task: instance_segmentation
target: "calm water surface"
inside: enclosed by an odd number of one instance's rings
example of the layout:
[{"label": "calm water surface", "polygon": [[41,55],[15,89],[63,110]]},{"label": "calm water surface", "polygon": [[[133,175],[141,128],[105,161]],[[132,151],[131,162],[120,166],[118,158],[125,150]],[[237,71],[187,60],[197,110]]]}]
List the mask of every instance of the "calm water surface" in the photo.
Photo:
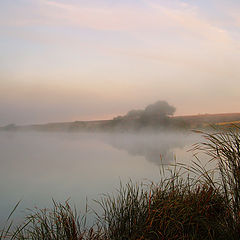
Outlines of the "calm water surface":
[{"label": "calm water surface", "polygon": [[119,185],[120,180],[124,182],[128,181],[130,178],[134,181],[141,181],[146,179],[152,181],[156,181],[160,178],[159,167],[161,163],[174,163],[175,159],[179,162],[188,163],[192,158],[192,153],[187,152],[191,147],[192,144],[201,141],[200,136],[191,133],[185,134],[181,133],[117,134],[112,134],[62,133],[46,133],[32,132],[28,133],[12,132],[0,132],[0,220],[5,219],[18,200],[22,200],[20,206],[16,215],[22,215],[25,208],[31,208],[35,206],[42,207],[50,207],[52,198],[62,202],[70,197],[72,202],[83,212],[87,198],[90,206],[94,206],[92,199],[99,199],[102,193],[112,193]]}]

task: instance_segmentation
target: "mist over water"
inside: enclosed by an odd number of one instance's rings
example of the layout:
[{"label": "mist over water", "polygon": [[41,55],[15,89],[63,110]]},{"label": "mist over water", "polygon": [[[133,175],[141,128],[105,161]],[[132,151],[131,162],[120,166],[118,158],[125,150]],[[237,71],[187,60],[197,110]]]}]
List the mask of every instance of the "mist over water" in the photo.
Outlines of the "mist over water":
[{"label": "mist over water", "polygon": [[144,159],[150,163],[154,163],[157,166],[164,164],[172,164],[177,157],[176,153],[180,150],[187,151],[188,147],[194,143],[192,142],[199,140],[199,136],[195,135],[191,133],[181,132],[176,133],[176,132],[165,132],[159,133],[134,134],[108,135],[105,139],[107,143],[113,147],[122,151],[126,151],[129,155],[134,156],[144,157]]},{"label": "mist over water", "polygon": [[124,182],[129,180],[138,181],[147,180],[156,182],[160,178],[159,169],[161,163],[170,164],[175,161],[187,163],[192,159],[192,153],[188,152],[192,144],[201,141],[200,136],[190,132],[186,133],[180,132],[176,133],[172,132],[168,133],[141,133],[137,134],[131,133],[110,134],[104,133],[58,133],[36,132],[0,132],[0,190],[1,194],[0,209],[0,220],[5,219],[17,201],[21,199],[22,201],[17,214],[21,215],[24,209],[36,206],[41,207],[50,207],[52,198],[62,202],[70,197],[73,203],[82,211],[85,208],[86,196],[89,200],[89,205],[93,204],[92,199],[98,199],[102,193],[112,193],[119,185],[120,180]]}]

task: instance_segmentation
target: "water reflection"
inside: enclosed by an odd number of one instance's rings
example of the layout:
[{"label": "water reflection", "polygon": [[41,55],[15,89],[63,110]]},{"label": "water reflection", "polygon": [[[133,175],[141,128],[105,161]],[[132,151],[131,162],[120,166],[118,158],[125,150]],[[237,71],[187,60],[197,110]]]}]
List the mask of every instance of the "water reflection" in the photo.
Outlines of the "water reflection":
[{"label": "water reflection", "polygon": [[[111,193],[118,187],[120,178],[124,182],[130,179],[134,181],[140,181],[147,179],[155,182],[159,180],[159,167],[155,167],[161,163],[160,154],[164,163],[172,163],[176,149],[182,149],[187,145],[197,142],[196,136],[191,134],[175,133],[162,134],[156,133],[140,134],[100,134],[66,133],[43,133],[35,132],[21,133],[0,133],[0,226],[2,218],[4,220],[18,200],[22,199],[20,210],[27,208],[32,208],[33,206],[44,207],[51,205],[51,198],[62,202],[70,197],[79,209],[85,209],[85,199],[97,199],[101,193]],[[183,150],[183,158],[187,157]]]},{"label": "water reflection", "polygon": [[159,165],[163,163],[168,164],[173,162],[176,156],[175,149],[182,149],[188,145],[189,146],[197,141],[198,137],[192,133],[172,132],[170,133],[146,134],[128,134],[108,135],[104,137],[105,142],[117,149],[126,151],[129,154],[133,156],[142,156],[148,161]]}]

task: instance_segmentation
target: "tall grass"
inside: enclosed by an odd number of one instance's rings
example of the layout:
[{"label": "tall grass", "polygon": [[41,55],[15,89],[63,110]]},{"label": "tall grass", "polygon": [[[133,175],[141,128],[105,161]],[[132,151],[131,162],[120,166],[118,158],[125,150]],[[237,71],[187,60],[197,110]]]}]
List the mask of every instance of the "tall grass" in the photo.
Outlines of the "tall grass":
[{"label": "tall grass", "polygon": [[[207,141],[195,145],[195,149],[204,153],[211,157],[210,161],[214,161],[217,165],[217,169],[219,172],[219,176],[218,180],[215,184],[219,187],[224,196],[224,199],[232,217],[232,221],[228,224],[233,228],[233,231],[238,233],[240,237],[240,128],[237,126],[232,126],[231,128],[219,130],[216,132],[211,133],[201,132]],[[202,176],[204,174],[201,172]]]},{"label": "tall grass", "polygon": [[197,183],[193,178],[182,179],[179,174],[173,174],[168,178],[161,181],[157,184],[152,184],[145,189],[139,187],[139,185],[128,183],[125,187],[121,187],[116,196],[109,195],[102,199],[100,203],[105,212],[100,220],[105,222],[105,232],[107,237],[114,240],[121,239],[170,239],[174,240],[183,239],[234,239],[227,226],[228,212],[223,195],[217,190],[208,185]]},{"label": "tall grass", "polygon": [[131,181],[124,186],[121,183],[117,195],[105,195],[98,203],[101,207],[103,211],[103,215],[98,217],[99,221],[101,222],[105,229],[106,236],[110,239],[129,239],[131,236],[131,239],[137,239],[142,232],[146,224],[146,220],[148,215],[149,209],[149,197],[150,193],[148,190],[144,190],[143,186],[138,184],[133,184]]},{"label": "tall grass", "polygon": [[[80,217],[75,209],[70,206],[67,201],[63,204],[54,202],[52,209],[35,210],[26,216],[24,224],[11,231],[11,223],[2,233],[0,239],[45,239],[50,240],[54,239],[91,240],[141,240],[145,239],[178,240],[188,240],[201,239],[219,240],[223,239],[230,240],[240,239],[240,134],[238,128],[208,133],[201,132],[207,141],[197,144],[194,149],[206,153],[216,163],[217,179],[196,160],[192,166],[175,166],[166,173],[166,168],[162,168],[162,178],[158,183],[142,184],[137,184],[130,182],[125,185],[121,184],[117,193],[103,196],[98,203],[102,209],[102,215],[96,215],[97,225],[92,227],[85,227],[84,217]],[[190,175],[189,170],[196,174]]]},{"label": "tall grass", "polygon": [[11,230],[11,228],[13,224],[13,220],[9,220],[11,219],[11,217],[16,209],[20,203],[20,202],[19,200],[9,215],[4,226],[3,227],[0,231],[0,240],[7,239],[7,238],[12,239],[13,239],[14,236],[15,235],[10,232]]},{"label": "tall grass", "polygon": [[63,204],[53,201],[53,207],[50,209],[38,209],[30,210],[30,213],[26,216],[23,224],[19,226],[10,234],[9,230],[11,226],[6,230],[2,232],[2,236],[0,239],[10,239],[25,240],[29,239],[38,240],[100,240],[106,239],[103,233],[102,228],[98,225],[88,228],[86,227],[85,216],[80,217],[75,208],[71,207],[67,201]]}]

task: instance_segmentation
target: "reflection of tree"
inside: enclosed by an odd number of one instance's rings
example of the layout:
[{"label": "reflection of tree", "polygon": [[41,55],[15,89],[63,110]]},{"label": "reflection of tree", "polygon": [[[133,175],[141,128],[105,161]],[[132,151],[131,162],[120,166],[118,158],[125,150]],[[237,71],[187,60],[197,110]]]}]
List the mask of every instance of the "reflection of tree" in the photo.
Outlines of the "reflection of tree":
[{"label": "reflection of tree", "polygon": [[150,135],[146,134],[147,135],[139,134],[122,134],[111,136],[106,137],[106,141],[112,146],[120,150],[125,150],[130,154],[134,156],[142,156],[148,161],[153,162],[156,164],[166,163],[170,163],[174,161],[174,156],[173,149],[178,148],[182,148],[189,143],[189,138],[184,134],[180,133],[178,134],[167,134],[153,135],[155,134]]}]

